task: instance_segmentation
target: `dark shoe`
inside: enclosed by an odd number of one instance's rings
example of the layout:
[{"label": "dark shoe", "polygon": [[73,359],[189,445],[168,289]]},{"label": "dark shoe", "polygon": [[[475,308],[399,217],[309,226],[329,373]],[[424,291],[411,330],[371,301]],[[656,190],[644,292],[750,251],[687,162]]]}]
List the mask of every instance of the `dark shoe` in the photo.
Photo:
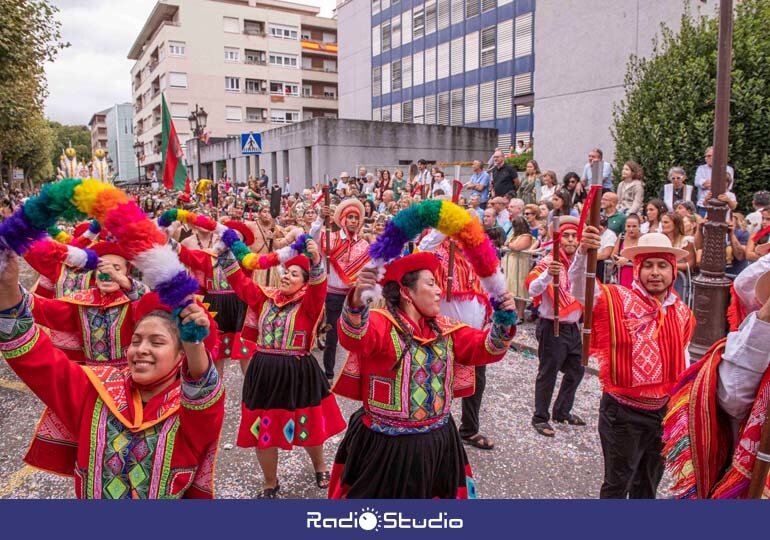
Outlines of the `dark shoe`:
[{"label": "dark shoe", "polygon": [[494,448],[494,444],[486,437],[480,434],[479,432],[474,435],[469,437],[462,437],[462,439],[465,443],[480,449],[486,450],[490,450]]},{"label": "dark shoe", "polygon": [[262,499],[274,499],[279,498],[278,493],[280,489],[280,485],[276,484],[275,488],[266,488],[262,490],[262,492],[257,495],[257,498]]},{"label": "dark shoe", "polygon": [[570,425],[577,426],[585,426],[586,422],[579,416],[574,414],[570,414],[565,418],[558,418],[554,417],[552,421],[559,423],[566,423]]},{"label": "dark shoe", "polygon": [[330,471],[324,471],[320,472],[315,472],[315,482],[318,488],[325,489],[329,488],[330,475]]},{"label": "dark shoe", "polygon": [[549,423],[545,422],[540,422],[542,423],[533,424],[533,426],[537,432],[541,435],[548,437],[555,437],[555,431]]}]

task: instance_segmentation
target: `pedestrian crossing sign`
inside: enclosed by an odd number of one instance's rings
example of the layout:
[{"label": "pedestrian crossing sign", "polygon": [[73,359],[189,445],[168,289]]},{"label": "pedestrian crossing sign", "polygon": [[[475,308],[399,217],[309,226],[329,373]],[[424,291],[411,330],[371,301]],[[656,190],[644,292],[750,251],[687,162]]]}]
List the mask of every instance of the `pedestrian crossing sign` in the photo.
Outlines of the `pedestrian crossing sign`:
[{"label": "pedestrian crossing sign", "polygon": [[260,155],[262,151],[261,133],[256,133],[251,132],[247,133],[241,134],[241,141],[242,155]]}]

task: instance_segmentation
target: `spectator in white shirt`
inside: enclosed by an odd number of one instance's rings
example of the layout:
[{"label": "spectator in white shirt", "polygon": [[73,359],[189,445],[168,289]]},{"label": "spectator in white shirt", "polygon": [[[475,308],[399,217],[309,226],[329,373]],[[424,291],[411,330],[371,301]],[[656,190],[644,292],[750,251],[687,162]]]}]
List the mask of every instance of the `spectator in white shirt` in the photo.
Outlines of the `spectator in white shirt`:
[{"label": "spectator in white shirt", "polygon": [[770,192],[763,190],[753,194],[752,205],[755,210],[745,217],[748,224],[747,230],[751,237],[761,229],[762,217],[762,209],[770,207]]},{"label": "spectator in white shirt", "polygon": [[[447,199],[451,200],[453,195],[452,184],[449,180],[445,178],[443,171],[437,169],[433,175],[433,187],[431,193],[432,198],[443,194]],[[437,190],[442,193],[437,194]]]},{"label": "spectator in white shirt", "polygon": [[[706,149],[704,157],[706,163],[699,166],[696,171],[694,180],[694,184],[698,189],[697,201],[696,204],[698,212],[702,217],[706,217],[705,201],[710,192],[711,185],[713,154],[713,147],[711,146]],[[728,165],[727,170],[730,177],[735,178],[734,169]]]}]

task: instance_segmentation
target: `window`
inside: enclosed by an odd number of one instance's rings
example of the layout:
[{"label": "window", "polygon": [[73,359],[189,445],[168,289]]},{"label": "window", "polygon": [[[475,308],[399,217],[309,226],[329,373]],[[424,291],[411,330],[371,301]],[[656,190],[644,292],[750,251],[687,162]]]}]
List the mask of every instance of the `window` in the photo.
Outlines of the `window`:
[{"label": "window", "polygon": [[402,67],[402,88],[410,88],[412,85],[412,55],[401,58]]},{"label": "window", "polygon": [[302,96],[304,97],[308,97],[312,96],[312,85],[303,85],[302,90]]},{"label": "window", "polygon": [[425,82],[433,82],[436,78],[436,48],[432,46],[432,48],[425,50]]},{"label": "window", "polygon": [[509,61],[513,59],[513,20],[509,19],[499,23],[497,31],[498,36],[497,59],[498,63]]},{"label": "window", "polygon": [[448,41],[439,44],[437,50],[437,80],[440,80],[449,76],[449,48],[450,44]]},{"label": "window", "polygon": [[240,33],[240,27],[238,18],[228,17],[223,17],[224,32],[236,33]]},{"label": "window", "polygon": [[492,26],[481,31],[481,67],[493,66],[496,62],[496,27]]},{"label": "window", "polygon": [[511,116],[512,104],[512,79],[509,77],[497,80],[497,94],[496,98],[497,104],[497,118],[508,118]]},{"label": "window", "polygon": [[374,15],[378,14],[381,10],[380,4],[380,0],[372,0],[372,15]]},{"label": "window", "polygon": [[381,30],[379,25],[372,28],[372,52],[373,56],[379,55],[381,52],[381,39],[380,30]]},{"label": "window", "polygon": [[300,35],[301,39],[304,40],[311,40],[312,36],[311,32],[309,31],[302,31]]},{"label": "window", "polygon": [[423,98],[416,98],[413,102],[413,123],[418,124],[424,124],[424,103]]},{"label": "window", "polygon": [[240,78],[236,77],[225,77],[225,90],[231,92],[240,92]]},{"label": "window", "polygon": [[386,122],[390,122],[391,120],[391,107],[389,106],[384,106],[382,109],[382,121]]},{"label": "window", "polygon": [[294,26],[289,26],[274,24],[270,23],[272,24],[268,24],[268,36],[275,37],[285,39],[289,39],[298,40],[298,28]]},{"label": "window", "polygon": [[264,36],[264,23],[256,21],[248,20],[244,20],[244,28],[243,33],[249,35]]},{"label": "window", "polygon": [[464,4],[463,0],[451,0],[451,24],[453,25],[462,22],[464,19]]},{"label": "window", "polygon": [[261,94],[266,92],[266,81],[262,80],[246,79],[245,84],[245,89],[246,93],[251,94]]},{"label": "window", "polygon": [[238,48],[226,47],[224,49],[224,62],[240,62],[240,52]]},{"label": "window", "polygon": [[181,57],[185,57],[185,42],[175,41],[168,41],[169,54],[172,56]]},{"label": "window", "polygon": [[226,106],[226,121],[234,122],[238,122],[242,121],[242,111],[241,107],[235,106]]},{"label": "window", "polygon": [[189,115],[189,108],[187,103],[175,103],[171,102],[170,105],[170,113],[173,118],[181,118],[186,119]]},{"label": "window", "polygon": [[324,71],[329,72],[336,73],[337,71],[337,62],[334,60],[324,59],[323,62],[323,67]]},{"label": "window", "polygon": [[188,88],[187,74],[178,72],[169,72],[169,86],[173,88]]},{"label": "window", "polygon": [[412,42],[412,10],[410,9],[403,12],[401,20],[402,22],[402,29],[401,33],[402,37],[402,44],[406,44]]},{"label": "window", "polygon": [[299,96],[299,87],[298,83],[285,82],[275,81],[270,81],[270,93],[274,95],[282,95]]},{"label": "window", "polygon": [[518,96],[530,94],[532,93],[532,73],[531,72],[527,73],[524,73],[514,76],[514,96]]},{"label": "window", "polygon": [[423,6],[414,9],[413,13],[413,38],[417,39],[425,35],[425,14]]},{"label": "window", "polygon": [[505,134],[499,133],[498,138],[498,145],[496,145],[500,148],[509,148],[512,142],[511,138],[511,134]]},{"label": "window", "polygon": [[516,115],[517,117],[528,116],[532,114],[532,107],[530,106],[523,106],[519,105],[521,106],[516,106]]},{"label": "window", "polygon": [[438,100],[437,107],[437,124],[442,125],[449,125],[450,113],[449,104],[450,106],[449,93],[447,92],[442,92],[437,95]]},{"label": "window", "polygon": [[480,84],[480,120],[482,121],[493,120],[495,116],[495,81],[491,81]]},{"label": "window", "polygon": [[413,73],[413,81],[414,86],[422,85],[424,82],[424,61],[423,52],[421,51],[414,54],[412,58],[413,58],[413,65],[412,69]]},{"label": "window", "polygon": [[275,53],[270,53],[269,57],[269,61],[270,65],[283,67],[294,68],[298,68],[298,58],[296,55],[292,55]]},{"label": "window", "polygon": [[391,49],[391,41],[392,37],[391,30],[391,21],[387,21],[382,24],[381,30],[382,36],[382,51],[385,52]]},{"label": "window", "polygon": [[383,11],[389,8],[391,3],[390,0],[381,0],[382,11]]},{"label": "window", "polygon": [[479,65],[479,32],[477,31],[466,35],[465,50],[465,71],[470,71],[478,69]]},{"label": "window", "polygon": [[245,49],[245,64],[251,64],[266,65],[266,53],[263,51]]},{"label": "window", "polygon": [[391,107],[391,122],[402,122],[402,114],[401,103],[394,103]]},{"label": "window", "polygon": [[376,97],[381,95],[381,67],[377,67],[372,69],[372,95]]},{"label": "window", "polygon": [[410,100],[402,103],[402,123],[413,123],[413,104]]},{"label": "window", "polygon": [[464,40],[463,36],[451,41],[451,53],[450,60],[451,64],[450,69],[452,76],[464,73],[463,72],[463,46]]},{"label": "window", "polygon": [[438,0],[437,7],[437,26],[439,30],[449,27],[450,17],[450,0]]},{"label": "window", "polygon": [[478,121],[478,85],[473,85],[465,88],[465,123],[468,124],[474,123]]},{"label": "window", "polygon": [[322,42],[325,43],[335,43],[337,42],[337,38],[336,34],[327,32],[323,32],[322,37]]},{"label": "window", "polygon": [[463,88],[452,89],[450,96],[450,108],[451,112],[450,117],[450,124],[454,126],[458,126],[463,124]]},{"label": "window", "polygon": [[496,8],[497,3],[497,0],[481,0],[481,13],[486,12]]},{"label": "window", "polygon": [[533,50],[533,14],[532,12],[516,17],[515,22],[515,41],[514,48],[515,58],[521,58],[532,54]]},{"label": "window", "polygon": [[382,119],[382,113],[381,108],[374,108],[372,111],[372,120],[375,121],[381,121]]},{"label": "window", "polygon": [[394,48],[401,46],[401,20],[400,15],[393,18],[391,22],[392,35],[392,39],[391,46]]},{"label": "window", "polygon": [[286,124],[298,122],[300,114],[299,111],[278,109],[271,109],[270,114],[270,119],[272,123]]},{"label": "window", "polygon": [[387,94],[391,92],[391,67],[390,63],[385,63],[387,64],[382,65],[382,93],[383,95]]},{"label": "window", "polygon": [[324,97],[336,99],[337,97],[337,88],[335,87],[324,86],[324,90],[323,93]]},{"label": "window", "polygon": [[425,112],[424,116],[425,124],[436,124],[436,95],[430,95],[424,97],[425,103]]},{"label": "window", "polygon": [[480,11],[479,10],[480,6],[479,4],[479,0],[466,0],[466,18],[470,18],[479,15]]},{"label": "window", "polygon": [[425,36],[435,32],[437,27],[437,19],[436,4],[436,0],[431,0],[425,4]]},{"label": "window", "polygon": [[262,122],[266,121],[267,117],[267,109],[263,108],[256,108],[246,107],[246,120],[249,122]]},{"label": "window", "polygon": [[392,64],[392,70],[391,68],[392,76],[392,91],[396,91],[402,89],[402,81],[401,60],[395,60]]}]

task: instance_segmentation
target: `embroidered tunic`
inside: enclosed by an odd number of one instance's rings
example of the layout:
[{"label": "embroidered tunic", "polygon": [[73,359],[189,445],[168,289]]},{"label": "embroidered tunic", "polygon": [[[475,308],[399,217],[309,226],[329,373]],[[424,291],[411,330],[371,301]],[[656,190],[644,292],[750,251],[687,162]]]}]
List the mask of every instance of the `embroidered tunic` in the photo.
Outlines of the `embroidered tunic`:
[{"label": "embroidered tunic", "polygon": [[367,241],[361,237],[350,237],[346,231],[342,230],[332,232],[328,242],[326,231],[321,229],[324,220],[320,217],[313,223],[310,233],[321,249],[328,255],[330,263],[330,270],[328,290],[330,294],[347,294],[352,287],[360,271],[370,260],[368,252],[369,245]]},{"label": "embroidered tunic", "polygon": [[70,267],[57,257],[57,253],[47,247],[49,242],[40,241],[34,243],[24,255],[25,261],[40,275],[37,283],[33,291],[36,295],[46,298],[54,298],[67,296],[77,291],[90,288],[94,275],[93,271]]},{"label": "embroidered tunic", "polygon": [[338,326],[341,345],[351,352],[333,389],[336,394],[362,401],[366,414],[362,422],[370,429],[392,435],[430,431],[444,425],[449,417],[452,398],[470,395],[474,393],[472,370],[459,370],[460,365],[480,365],[498,361],[503,358],[513,337],[514,327],[511,335],[506,335],[503,328],[496,325],[485,331],[474,329],[441,316],[435,319],[442,333],[437,336],[425,325],[419,328],[402,314],[402,319],[411,327],[402,330],[412,333],[414,340],[409,348],[398,331],[399,326],[388,311],[364,308],[360,314],[354,313],[346,301]]},{"label": "embroidered tunic", "polygon": [[35,441],[25,459],[30,464],[52,472],[75,476],[75,493],[78,498],[212,498],[214,462],[224,414],[224,388],[213,366],[198,380],[191,380],[183,367],[181,383],[175,383],[164,393],[143,404],[138,390],[133,387],[128,371],[107,367],[79,367],[53,346],[46,334],[34,323],[30,308],[31,297],[26,295],[21,304],[9,312],[0,313],[0,351],[14,371],[47,406],[59,423],[48,423],[45,430],[39,428]]}]

